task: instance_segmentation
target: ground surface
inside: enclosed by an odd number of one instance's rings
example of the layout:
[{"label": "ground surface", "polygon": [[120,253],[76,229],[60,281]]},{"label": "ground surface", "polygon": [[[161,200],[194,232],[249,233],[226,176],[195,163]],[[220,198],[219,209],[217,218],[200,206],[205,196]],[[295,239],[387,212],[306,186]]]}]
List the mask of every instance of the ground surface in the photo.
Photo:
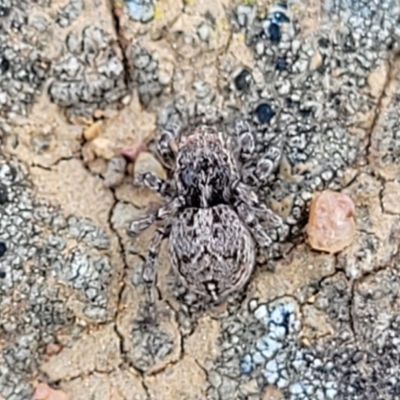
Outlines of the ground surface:
[{"label": "ground surface", "polygon": [[[327,0],[289,1],[287,9],[275,8],[268,1],[188,0],[65,0],[0,0],[0,399],[17,400],[31,399],[35,385],[42,381],[61,389],[72,399],[119,400],[248,399],[252,400],[305,399],[395,399],[400,397],[400,267],[399,263],[400,215],[400,100],[398,46],[400,11],[396,0]],[[132,187],[130,177],[110,171],[110,163],[122,148],[130,150],[145,142],[151,148],[159,127],[176,114],[187,124],[197,121],[229,125],[235,116],[249,117],[253,125],[262,129],[258,145],[260,155],[272,143],[281,145],[285,153],[279,166],[267,182],[253,182],[260,196],[289,223],[291,236],[267,265],[260,265],[247,288],[220,307],[210,307],[181,287],[169,270],[169,260],[164,248],[159,263],[157,323],[149,323],[143,303],[142,267],[151,230],[132,241],[125,232],[130,220],[144,213],[150,202],[160,202],[156,195]],[[302,234],[312,193],[327,187],[350,194],[356,205],[357,233],[352,245],[336,256],[311,251]],[[143,152],[134,167],[167,174],[155,158]]]}]

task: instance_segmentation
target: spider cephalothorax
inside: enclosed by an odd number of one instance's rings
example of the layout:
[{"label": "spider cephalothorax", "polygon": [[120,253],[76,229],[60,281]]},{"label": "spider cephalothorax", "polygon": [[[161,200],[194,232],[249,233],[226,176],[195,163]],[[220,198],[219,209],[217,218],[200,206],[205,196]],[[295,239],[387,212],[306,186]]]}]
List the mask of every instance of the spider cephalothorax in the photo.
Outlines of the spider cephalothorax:
[{"label": "spider cephalothorax", "polygon": [[[143,278],[150,286],[155,280],[156,274],[154,265],[163,239],[169,236],[169,252],[173,269],[186,287],[197,293],[210,296],[215,300],[222,300],[230,293],[243,287],[250,277],[254,267],[256,250],[255,242],[262,247],[268,247],[272,240],[264,227],[260,224],[260,220],[266,222],[269,228],[280,227],[282,222],[280,218],[258,200],[257,196],[248,186],[241,182],[236,161],[222,132],[208,126],[199,126],[179,139],[178,129],[167,130],[162,133],[158,146],[159,154],[174,170],[172,182],[164,181],[149,172],[135,178],[136,182],[156,190],[167,200],[166,204],[154,213],[132,222],[130,229],[131,235],[136,235],[157,221],[163,222],[163,226],[157,229],[149,247],[149,254],[145,264]],[[171,143],[178,140],[177,154],[173,153]]]},{"label": "spider cephalothorax", "polygon": [[224,144],[223,137],[207,127],[203,126],[198,128],[188,136],[183,137],[181,141],[176,159],[176,163],[174,177],[178,194],[185,198],[185,203],[186,207],[205,208],[212,207],[225,202],[229,200],[229,192],[233,182],[238,180],[239,176],[235,165],[227,148]]}]

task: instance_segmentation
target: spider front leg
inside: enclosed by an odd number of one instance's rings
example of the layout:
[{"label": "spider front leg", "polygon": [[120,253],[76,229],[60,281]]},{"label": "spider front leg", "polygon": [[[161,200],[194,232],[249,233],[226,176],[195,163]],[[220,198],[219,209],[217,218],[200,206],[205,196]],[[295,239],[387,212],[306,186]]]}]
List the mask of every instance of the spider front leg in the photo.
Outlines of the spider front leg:
[{"label": "spider front leg", "polygon": [[234,134],[238,145],[234,151],[236,158],[241,165],[241,173],[244,181],[255,186],[266,183],[269,177],[278,166],[282,156],[282,147],[283,143],[281,135],[271,132],[268,126],[262,125],[258,127],[255,131],[251,128],[249,123],[243,119],[237,119],[234,128]]},{"label": "spider front leg", "polygon": [[256,145],[255,138],[250,126],[248,122],[243,119],[239,119],[235,121],[234,130],[234,134],[236,138],[237,144],[234,154],[239,162],[242,164],[244,164],[251,160],[254,154]]},{"label": "spider front leg", "polygon": [[168,200],[170,200],[174,197],[175,193],[175,189],[172,184],[172,183],[163,179],[158,177],[157,175],[152,172],[146,172],[144,173],[140,173],[135,177],[134,181],[134,185],[140,187],[146,187],[156,192]]},{"label": "spider front leg", "polygon": [[156,230],[149,244],[149,249],[145,263],[143,269],[142,277],[145,284],[149,302],[154,303],[153,289],[156,282],[156,272],[155,263],[159,255],[163,239],[165,239],[169,234],[171,229],[171,225],[169,224]]}]

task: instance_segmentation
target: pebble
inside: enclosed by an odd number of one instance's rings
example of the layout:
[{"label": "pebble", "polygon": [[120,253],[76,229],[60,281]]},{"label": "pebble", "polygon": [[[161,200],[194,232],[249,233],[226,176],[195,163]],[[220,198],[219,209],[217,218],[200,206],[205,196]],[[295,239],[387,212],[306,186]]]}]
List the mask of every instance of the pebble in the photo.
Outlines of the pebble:
[{"label": "pebble", "polygon": [[101,130],[101,124],[98,122],[96,122],[92,124],[87,128],[86,128],[83,134],[85,139],[85,140],[90,141],[96,138],[100,134]]},{"label": "pebble", "polygon": [[63,392],[59,390],[52,389],[51,387],[44,383],[40,383],[36,388],[34,393],[33,396],[33,400],[68,400],[68,399],[67,395]]},{"label": "pebble", "polygon": [[121,184],[124,178],[126,169],[127,163],[124,157],[120,156],[118,157],[114,157],[108,162],[107,169],[104,176],[104,184],[108,187],[115,187]]},{"label": "pebble", "polygon": [[110,140],[106,138],[102,137],[98,137],[91,141],[91,149],[97,157],[109,160],[114,157],[114,153],[113,148]]},{"label": "pebble", "polygon": [[62,347],[60,344],[54,343],[48,343],[46,347],[46,356],[52,356],[56,354],[60,353],[61,349],[62,351]]},{"label": "pebble", "polygon": [[155,173],[159,177],[163,179],[167,178],[166,172],[162,166],[155,158],[153,155],[147,152],[141,152],[137,157],[134,166],[134,174],[136,175],[140,173],[151,172]]},{"label": "pebble", "polygon": [[308,238],[310,246],[314,249],[326,252],[333,254],[339,252],[352,243],[355,235],[355,223],[354,219],[355,213],[355,206],[351,198],[343,193],[335,192],[327,190],[316,195],[313,199],[310,208],[310,213],[307,228]]}]

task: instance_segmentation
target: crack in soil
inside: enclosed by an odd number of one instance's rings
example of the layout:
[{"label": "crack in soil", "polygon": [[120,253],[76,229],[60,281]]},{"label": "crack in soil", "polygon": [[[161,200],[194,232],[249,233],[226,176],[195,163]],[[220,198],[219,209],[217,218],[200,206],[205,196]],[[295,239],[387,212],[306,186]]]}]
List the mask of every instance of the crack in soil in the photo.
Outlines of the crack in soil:
[{"label": "crack in soil", "polygon": [[133,81],[132,77],[133,73],[133,64],[127,54],[127,49],[131,42],[125,37],[121,28],[120,19],[123,9],[116,4],[115,5],[115,0],[108,0],[111,10],[111,14],[114,26],[115,31],[117,36],[117,43],[120,50],[122,54],[122,61],[124,69],[124,81],[127,91],[129,92],[133,85]]}]

